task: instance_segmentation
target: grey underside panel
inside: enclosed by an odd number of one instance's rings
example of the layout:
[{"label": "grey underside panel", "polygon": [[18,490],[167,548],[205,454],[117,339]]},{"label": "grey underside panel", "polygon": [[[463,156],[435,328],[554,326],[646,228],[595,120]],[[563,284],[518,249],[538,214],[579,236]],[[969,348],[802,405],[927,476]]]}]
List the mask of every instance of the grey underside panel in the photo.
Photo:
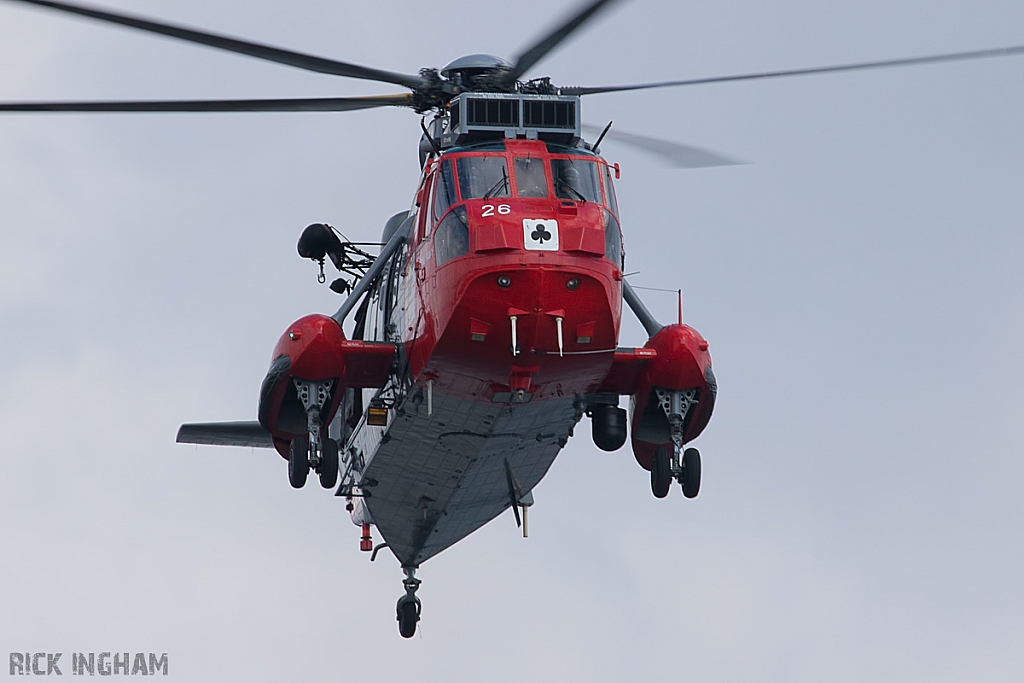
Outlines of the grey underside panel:
[{"label": "grey underside panel", "polygon": [[532,490],[547,472],[578,419],[572,397],[518,405],[499,404],[434,394],[432,416],[428,417],[422,392],[416,392],[398,409],[382,443],[363,473],[363,481],[376,480],[366,504],[379,531],[402,565],[417,565],[462,539],[510,507],[506,458],[523,494]]},{"label": "grey underside panel", "polygon": [[209,445],[219,445],[249,447],[269,448],[273,447],[271,436],[257,421],[244,421],[246,422],[203,423],[183,424],[178,431],[176,442]]}]

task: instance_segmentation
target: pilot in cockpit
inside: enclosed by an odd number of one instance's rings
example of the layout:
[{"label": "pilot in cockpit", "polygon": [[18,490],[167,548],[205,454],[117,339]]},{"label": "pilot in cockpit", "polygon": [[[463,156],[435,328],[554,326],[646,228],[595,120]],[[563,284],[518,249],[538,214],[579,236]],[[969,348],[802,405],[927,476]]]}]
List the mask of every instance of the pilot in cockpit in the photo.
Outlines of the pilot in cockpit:
[{"label": "pilot in cockpit", "polygon": [[591,161],[574,159],[560,159],[556,158],[551,160],[551,165],[555,192],[557,197],[561,199],[569,199],[582,202],[601,202],[601,196],[597,171],[597,164]]},{"label": "pilot in cockpit", "polygon": [[580,175],[578,170],[570,163],[555,163],[553,166],[553,179],[557,198],[561,198],[578,200],[584,198],[580,191]]}]

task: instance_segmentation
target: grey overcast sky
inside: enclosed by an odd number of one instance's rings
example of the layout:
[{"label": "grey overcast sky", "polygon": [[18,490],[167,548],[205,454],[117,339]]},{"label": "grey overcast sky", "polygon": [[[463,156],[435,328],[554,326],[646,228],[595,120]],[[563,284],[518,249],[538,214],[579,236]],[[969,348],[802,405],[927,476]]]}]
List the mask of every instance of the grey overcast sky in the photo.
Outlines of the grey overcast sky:
[{"label": "grey overcast sky", "polygon": [[[633,283],[684,291],[686,319],[709,339],[721,390],[715,415],[703,437],[704,483],[700,498],[655,500],[628,448],[610,455],[594,448],[584,423],[538,489],[527,541],[506,515],[422,567],[424,620],[413,641],[399,638],[393,613],[402,574],[390,555],[370,564],[340,500],[315,487],[291,490],[284,461],[272,452],[174,445],[180,422],[254,418],[258,388],[278,334],[300,314],[334,311],[339,301],[294,252],[297,235],[308,222],[329,221],[354,239],[374,240],[388,215],[408,207],[417,177],[418,119],[408,111],[250,115],[23,115],[0,117],[0,652],[168,652],[172,677],[184,681],[851,681],[1020,681],[1024,676],[1024,457],[1023,259],[1024,255],[1024,57],[589,98],[585,120],[702,146],[752,162],[745,166],[678,172],[609,141],[603,151],[624,169],[618,187]],[[1024,44],[1024,4],[1008,0],[721,1],[708,3],[636,0],[618,5],[532,71],[569,86],[694,77]],[[313,74],[0,1],[0,99],[329,96],[396,92],[395,88]],[[212,0],[103,0],[106,6],[405,73],[478,51],[511,56],[570,7],[560,2],[451,3]],[[646,293],[658,316],[672,318],[672,296]],[[641,345],[643,330],[629,319],[621,342]]]}]

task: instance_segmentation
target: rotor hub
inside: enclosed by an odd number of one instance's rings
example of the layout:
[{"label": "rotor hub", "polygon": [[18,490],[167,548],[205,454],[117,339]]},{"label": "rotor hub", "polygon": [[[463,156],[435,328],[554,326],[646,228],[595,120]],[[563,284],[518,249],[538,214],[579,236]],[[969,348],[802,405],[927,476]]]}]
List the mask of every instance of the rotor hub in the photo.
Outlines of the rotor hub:
[{"label": "rotor hub", "polygon": [[441,69],[441,75],[450,79],[456,74],[464,74],[468,76],[477,76],[483,73],[497,70],[504,71],[510,71],[514,68],[510,62],[497,56],[485,54],[471,54],[456,59]]}]

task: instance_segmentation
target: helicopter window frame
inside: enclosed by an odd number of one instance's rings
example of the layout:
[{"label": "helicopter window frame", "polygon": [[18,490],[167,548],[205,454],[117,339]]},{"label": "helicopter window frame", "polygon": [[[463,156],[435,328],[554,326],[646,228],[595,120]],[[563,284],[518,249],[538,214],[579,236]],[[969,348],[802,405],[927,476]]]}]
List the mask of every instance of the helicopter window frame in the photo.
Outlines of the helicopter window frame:
[{"label": "helicopter window frame", "polygon": [[436,266],[439,268],[453,260],[470,253],[470,236],[468,214],[465,204],[459,203],[449,209],[435,227],[434,231],[434,254]]},{"label": "helicopter window frame", "polygon": [[[509,171],[509,155],[504,152],[482,152],[461,154],[455,158],[456,175],[458,179],[459,198],[462,202],[483,199],[503,199],[512,197],[512,186],[513,180]],[[473,181],[472,167],[476,161],[481,167],[491,160],[500,160],[504,175],[501,179],[491,182],[495,178],[489,178],[481,181],[487,188],[478,188],[472,187]],[[464,188],[478,192],[476,196],[468,196]],[[501,189],[503,181],[504,191],[495,191]],[[464,168],[467,170],[464,176]]]},{"label": "helicopter window frame", "polygon": [[605,248],[605,257],[614,264],[617,269],[624,270],[625,264],[625,252],[622,240],[621,228],[618,220],[607,207],[602,210],[604,218]]},{"label": "helicopter window frame", "polygon": [[612,175],[613,167],[604,160],[601,164],[604,168],[602,183],[602,189],[605,196],[604,205],[618,220],[619,216],[619,210]]},{"label": "helicopter window frame", "polygon": [[[436,266],[440,267],[452,260],[470,253],[470,237],[468,213],[461,195],[461,185],[458,178],[458,162],[462,155],[454,156],[445,155],[437,164],[431,174],[430,203],[424,223],[425,237],[433,242],[433,255]],[[454,193],[454,198],[443,211],[438,212],[437,196],[441,186],[445,181],[443,174],[446,167],[450,174],[447,179],[451,182],[451,189]]]},{"label": "helicopter window frame", "polygon": [[[442,159],[438,165],[433,175],[433,184],[431,190],[431,199],[428,219],[432,227],[438,224],[449,210],[460,201],[459,190],[456,179],[456,173],[451,159]],[[440,205],[439,198],[442,188],[445,188],[447,202],[442,210],[437,209]]]},{"label": "helicopter window frame", "polygon": [[599,163],[603,168],[601,182],[601,189],[604,196],[604,211],[605,257],[613,263],[616,268],[625,271],[625,252],[618,206],[612,176],[613,166],[602,158]]},{"label": "helicopter window frame", "polygon": [[[590,202],[603,205],[603,182],[600,176],[599,163],[598,158],[572,155],[552,155],[549,160],[551,175],[551,181],[556,199],[569,200],[585,203]],[[591,187],[582,186],[572,187],[567,192],[559,189],[560,184],[569,189],[569,183],[559,182],[560,171],[556,171],[557,166],[566,163],[580,174],[581,181],[585,175],[575,168],[577,163],[586,163],[592,165],[584,168],[592,169],[590,173]]]},{"label": "helicopter window frame", "polygon": [[[514,192],[512,196],[519,198],[538,199],[549,199],[552,195],[552,183],[545,157],[531,154],[512,156],[513,179],[514,185]],[[525,162],[532,166],[534,161],[539,166],[543,180],[543,186],[544,194],[525,194],[521,191],[519,179],[520,177],[520,162]]]},{"label": "helicopter window frame", "polygon": [[415,234],[417,243],[422,242],[428,238],[432,226],[430,219],[433,208],[434,196],[435,172],[436,166],[432,166],[425,172],[420,190],[420,200],[417,204],[418,209],[417,213]]}]

